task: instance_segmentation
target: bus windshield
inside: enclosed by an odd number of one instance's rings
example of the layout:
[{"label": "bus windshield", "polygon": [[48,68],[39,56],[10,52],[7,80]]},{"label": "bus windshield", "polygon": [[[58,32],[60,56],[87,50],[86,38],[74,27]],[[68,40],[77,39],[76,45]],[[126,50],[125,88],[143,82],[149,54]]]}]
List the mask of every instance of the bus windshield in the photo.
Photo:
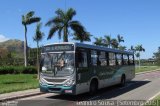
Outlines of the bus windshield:
[{"label": "bus windshield", "polygon": [[42,56],[42,73],[51,74],[53,74],[55,76],[71,76],[69,75],[73,74],[74,70],[74,53],[68,53],[62,52],[64,53],[47,53],[43,55]]}]

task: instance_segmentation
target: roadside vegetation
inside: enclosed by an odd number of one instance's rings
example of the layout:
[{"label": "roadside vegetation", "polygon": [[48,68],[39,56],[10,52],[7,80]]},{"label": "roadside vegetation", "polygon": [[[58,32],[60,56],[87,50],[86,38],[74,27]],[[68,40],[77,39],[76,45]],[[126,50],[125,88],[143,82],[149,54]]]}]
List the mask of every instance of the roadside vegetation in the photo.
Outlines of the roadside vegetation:
[{"label": "roadside vegetation", "polygon": [[9,74],[5,75],[0,75],[0,94],[5,93],[17,91],[29,89],[38,88],[38,84],[37,75],[35,74]]},{"label": "roadside vegetation", "polygon": [[158,69],[160,69],[160,66],[140,66],[139,68],[139,66],[135,68],[135,72],[137,73],[142,72],[150,71]]},{"label": "roadside vegetation", "polygon": [[33,66],[23,67],[25,66],[2,66],[4,67],[0,67],[0,75],[9,74],[36,74],[37,73],[37,69]]},{"label": "roadside vegetation", "polygon": [[153,101],[149,104],[143,105],[146,106],[159,106],[160,104],[160,95],[159,95],[152,100],[150,101]]}]

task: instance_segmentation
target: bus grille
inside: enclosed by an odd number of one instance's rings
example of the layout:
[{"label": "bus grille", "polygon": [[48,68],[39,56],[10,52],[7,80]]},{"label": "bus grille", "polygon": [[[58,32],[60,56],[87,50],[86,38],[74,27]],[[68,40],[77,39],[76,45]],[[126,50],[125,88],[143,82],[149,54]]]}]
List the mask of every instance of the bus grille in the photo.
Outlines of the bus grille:
[{"label": "bus grille", "polygon": [[51,82],[63,82],[67,79],[49,79],[45,78],[46,81]]},{"label": "bus grille", "polygon": [[60,91],[62,89],[60,88],[49,88],[50,91]]}]

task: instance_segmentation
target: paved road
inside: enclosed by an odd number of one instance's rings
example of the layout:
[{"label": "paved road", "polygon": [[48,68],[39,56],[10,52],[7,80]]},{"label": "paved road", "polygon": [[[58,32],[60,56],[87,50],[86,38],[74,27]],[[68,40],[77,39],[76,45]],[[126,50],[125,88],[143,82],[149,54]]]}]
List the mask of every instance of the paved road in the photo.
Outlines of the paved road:
[{"label": "paved road", "polygon": [[[98,102],[98,105],[105,105],[106,102],[102,102],[102,101],[111,100],[148,100],[156,94],[160,92],[160,70],[159,72],[157,71],[158,72],[153,72],[144,74],[136,75],[136,76],[132,81],[128,82],[126,86],[124,87],[114,86],[106,88],[99,90],[97,94],[94,96],[90,96],[87,94],[83,94],[76,96],[63,95],[51,94],[46,94],[38,96],[31,97],[20,100],[19,105],[19,106],[23,105],[21,106],[72,106],[77,105],[77,106],[81,104],[82,105],[97,105]],[[88,101],[86,102],[80,102],[82,101]],[[108,102],[110,103],[113,101]],[[111,105],[113,104],[109,104]]]}]

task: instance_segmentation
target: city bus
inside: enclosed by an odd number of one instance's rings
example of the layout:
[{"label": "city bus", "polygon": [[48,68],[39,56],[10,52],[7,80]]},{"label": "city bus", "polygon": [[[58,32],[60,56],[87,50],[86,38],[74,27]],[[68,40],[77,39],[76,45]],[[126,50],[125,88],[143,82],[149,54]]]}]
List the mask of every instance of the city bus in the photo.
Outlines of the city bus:
[{"label": "city bus", "polygon": [[65,43],[58,43],[46,45],[43,48],[41,53],[40,72],[40,78],[39,83],[40,87],[40,91],[43,92],[48,93],[46,92],[53,93],[66,94],[77,95],[83,93],[89,92],[91,94],[95,94],[97,91],[99,89],[117,84],[122,85],[120,86],[125,86],[126,82],[132,80],[135,76],[134,54],[133,52],[129,51],[123,51],[115,49],[108,48],[106,47],[87,44],[81,43],[71,43],[67,42]]}]

